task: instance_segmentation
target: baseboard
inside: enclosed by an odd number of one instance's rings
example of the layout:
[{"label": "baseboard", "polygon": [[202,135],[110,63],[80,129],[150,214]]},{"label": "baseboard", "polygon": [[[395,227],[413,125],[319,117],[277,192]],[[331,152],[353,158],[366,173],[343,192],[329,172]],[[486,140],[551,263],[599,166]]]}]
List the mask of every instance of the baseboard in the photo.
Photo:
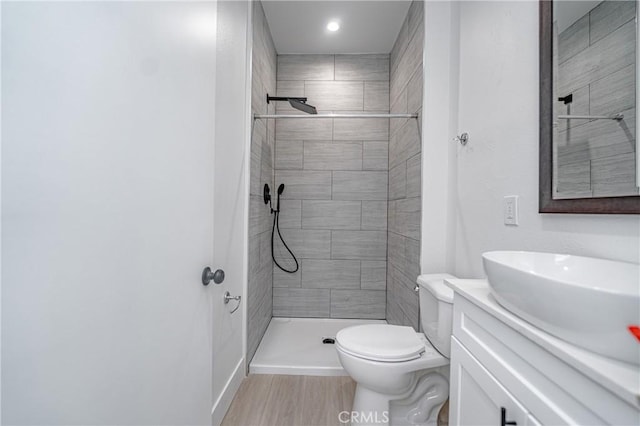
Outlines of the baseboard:
[{"label": "baseboard", "polygon": [[253,363],[250,366],[250,374],[261,374],[284,375],[324,376],[348,376],[344,368],[340,367],[310,366],[303,367],[286,365],[264,365]]},{"label": "baseboard", "polygon": [[241,383],[245,376],[244,358],[241,358],[225,386],[220,396],[213,406],[212,411],[212,425],[216,426],[220,425]]}]

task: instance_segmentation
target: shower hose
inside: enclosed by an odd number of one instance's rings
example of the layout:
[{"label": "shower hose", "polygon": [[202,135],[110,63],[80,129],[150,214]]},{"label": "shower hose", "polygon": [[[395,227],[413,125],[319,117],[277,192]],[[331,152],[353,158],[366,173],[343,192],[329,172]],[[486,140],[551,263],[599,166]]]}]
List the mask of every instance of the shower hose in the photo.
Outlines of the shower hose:
[{"label": "shower hose", "polygon": [[[271,250],[272,258],[276,266],[283,271],[291,274],[297,272],[299,268],[299,264],[294,254],[288,246],[284,240],[281,234],[279,226],[279,205],[278,209],[273,211],[274,215],[274,219],[271,237]],[[291,255],[295,263],[295,269],[289,270],[285,268],[279,264],[275,257],[274,250],[274,239],[276,230],[277,230],[278,236],[282,242],[284,246]]]}]

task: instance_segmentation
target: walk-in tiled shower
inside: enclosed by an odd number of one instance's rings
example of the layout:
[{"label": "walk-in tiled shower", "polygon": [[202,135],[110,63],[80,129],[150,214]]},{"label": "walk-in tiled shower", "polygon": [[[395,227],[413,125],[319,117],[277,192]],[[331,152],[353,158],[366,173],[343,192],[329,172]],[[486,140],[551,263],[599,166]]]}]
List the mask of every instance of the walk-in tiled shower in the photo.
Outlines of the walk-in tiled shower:
[{"label": "walk-in tiled shower", "polygon": [[[388,162],[389,118],[309,119],[277,119],[276,126],[275,179],[277,184],[284,183],[282,214],[283,237],[300,260],[301,266],[298,272],[290,275],[274,265],[274,284],[273,315],[280,317],[354,318],[385,319]],[[277,96],[294,96],[304,94],[320,113],[389,112],[389,55],[278,55]],[[289,105],[281,103],[276,106],[276,113],[290,113],[294,111]],[[288,254],[276,244],[276,255],[284,261]]]},{"label": "walk-in tiled shower", "polygon": [[[248,361],[252,358],[261,339],[279,333],[265,331],[272,317],[379,320],[418,327],[418,298],[413,289],[419,272],[421,160],[420,118],[314,118],[255,119],[252,134],[248,314]],[[308,104],[316,107],[319,114],[420,114],[422,103],[422,53],[424,38],[422,2],[416,0],[411,6],[392,50],[388,52],[357,54],[277,54],[261,4],[254,5],[252,110],[254,114],[305,115],[285,102],[266,103],[267,95],[283,97],[306,97]],[[265,182],[275,194],[275,188],[284,183],[280,206],[280,233],[300,264],[296,273],[283,272],[271,259],[271,241],[273,218],[269,206],[263,203],[262,193]],[[295,263],[279,238],[276,228],[273,249],[275,260],[286,268],[295,270]]]}]

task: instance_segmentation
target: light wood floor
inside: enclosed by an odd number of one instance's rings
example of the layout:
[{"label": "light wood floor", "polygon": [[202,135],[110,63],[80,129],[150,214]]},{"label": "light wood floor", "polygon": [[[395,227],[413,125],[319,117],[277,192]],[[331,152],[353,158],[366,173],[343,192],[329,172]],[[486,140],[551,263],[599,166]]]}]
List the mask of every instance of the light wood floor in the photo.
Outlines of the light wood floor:
[{"label": "light wood floor", "polygon": [[242,383],[222,423],[223,426],[324,426],[343,425],[338,418],[339,412],[351,410],[356,383],[349,377],[342,376],[338,377],[272,375],[249,375]]}]

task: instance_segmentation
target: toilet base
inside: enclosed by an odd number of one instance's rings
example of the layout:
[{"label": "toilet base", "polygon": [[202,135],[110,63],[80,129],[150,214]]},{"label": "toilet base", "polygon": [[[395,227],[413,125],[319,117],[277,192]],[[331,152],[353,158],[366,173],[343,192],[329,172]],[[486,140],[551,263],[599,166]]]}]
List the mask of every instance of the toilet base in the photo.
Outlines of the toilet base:
[{"label": "toilet base", "polygon": [[391,395],[378,393],[359,384],[357,384],[352,411],[351,424],[361,426],[393,426],[436,425],[439,411],[449,397],[448,368],[439,368],[425,371],[423,375],[418,375],[411,390],[401,395]]},{"label": "toilet base", "polygon": [[358,384],[356,388],[353,405],[351,419],[351,424],[361,426],[388,426],[390,423],[390,414],[389,410],[390,396],[378,393]]}]

